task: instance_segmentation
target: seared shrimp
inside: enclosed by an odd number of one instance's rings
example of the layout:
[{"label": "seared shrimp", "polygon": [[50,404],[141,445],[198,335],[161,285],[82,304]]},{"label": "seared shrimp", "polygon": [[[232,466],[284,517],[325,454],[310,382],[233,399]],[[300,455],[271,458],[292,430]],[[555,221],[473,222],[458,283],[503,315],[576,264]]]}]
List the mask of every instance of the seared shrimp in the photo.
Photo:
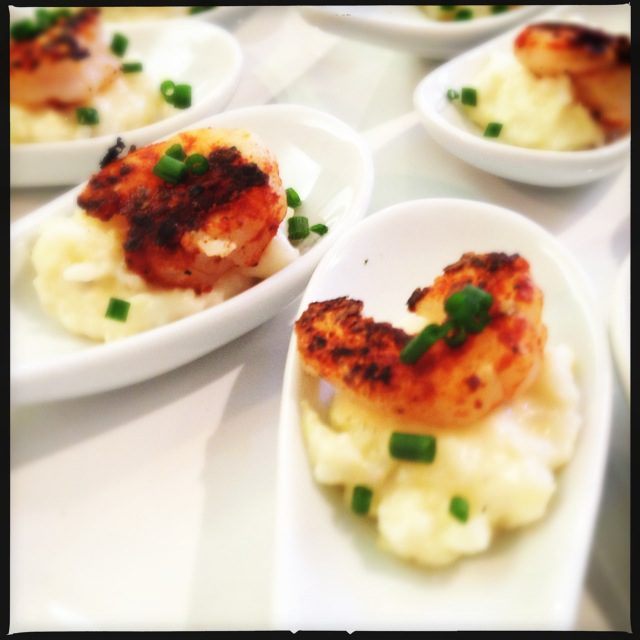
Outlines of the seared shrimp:
[{"label": "seared shrimp", "polygon": [[631,79],[630,40],[628,36],[614,36],[599,30],[566,23],[541,23],[527,26],[516,39],[514,47],[516,56],[525,67],[535,74],[541,76],[567,74],[571,80],[576,99],[586,107],[609,134],[625,133],[630,128],[630,89]]},{"label": "seared shrimp", "polygon": [[[111,162],[91,178],[78,199],[78,204],[89,214],[116,228],[121,236],[127,266],[150,284],[165,288],[190,288],[199,293],[211,290],[218,278],[232,268],[255,266],[277,230],[287,211],[286,197],[279,174],[277,162],[270,152],[246,131],[230,129],[199,129],[178,134],[167,140],[139,149]],[[187,171],[183,180],[174,185],[155,175],[153,169],[168,148],[180,144],[185,155],[200,154],[208,160],[208,168],[201,176]]]},{"label": "seared shrimp", "polygon": [[446,427],[462,426],[476,421],[527,387],[535,378],[541,365],[547,330],[541,320],[543,295],[532,281],[528,262],[519,255],[466,253],[456,263],[447,267],[432,286],[414,291],[408,302],[410,310],[429,317],[430,323],[444,320],[443,301],[468,284],[483,288],[494,297],[489,311],[490,322],[480,333],[470,334],[462,346],[452,347],[441,341],[436,342],[415,364],[403,364],[399,353],[412,337],[400,328],[362,316],[363,303],[346,297],[310,304],[295,324],[299,352],[306,369],[341,388],[349,391],[382,410],[420,420],[426,425]]},{"label": "seared shrimp", "polygon": [[12,102],[31,107],[54,106],[64,106],[86,103],[120,74],[120,61],[110,52],[101,30],[99,9],[85,8],[67,17],[58,17],[54,24],[31,40],[10,40],[10,98]]}]

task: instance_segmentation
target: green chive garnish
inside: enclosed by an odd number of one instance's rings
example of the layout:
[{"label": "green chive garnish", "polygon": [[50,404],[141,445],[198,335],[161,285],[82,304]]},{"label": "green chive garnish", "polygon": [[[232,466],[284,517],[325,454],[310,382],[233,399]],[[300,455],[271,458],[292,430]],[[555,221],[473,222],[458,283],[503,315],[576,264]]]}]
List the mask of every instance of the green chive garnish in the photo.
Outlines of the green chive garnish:
[{"label": "green chive garnish", "polygon": [[430,324],[407,343],[400,353],[400,360],[406,364],[413,364],[438,340],[445,336],[446,331],[439,324]]},{"label": "green chive garnish", "polygon": [[160,91],[163,96],[167,102],[171,103],[172,99],[175,89],[175,83],[170,80],[164,80],[160,85]]},{"label": "green chive garnish", "polygon": [[125,322],[127,319],[130,307],[130,303],[124,300],[116,298],[110,298],[105,314],[105,317],[116,321]]},{"label": "green chive garnish", "polygon": [[55,16],[55,21],[59,18],[68,18],[72,15],[72,11],[70,9],[64,8],[60,8],[52,12]]},{"label": "green chive garnish", "polygon": [[35,38],[55,24],[59,18],[68,18],[72,13],[67,9],[49,10],[42,8],[38,8],[35,13],[35,21],[31,19],[27,19],[16,22],[11,26],[10,33],[11,37],[15,40],[29,40]]},{"label": "green chive garnish", "polygon": [[193,6],[189,8],[189,14],[194,15],[211,9],[216,8],[216,6]]},{"label": "green chive garnish", "polygon": [[80,107],[76,109],[76,117],[79,124],[84,125],[95,125],[99,123],[99,116],[98,112],[95,108],[87,107]]},{"label": "green chive garnish", "polygon": [[442,324],[430,324],[407,343],[401,351],[399,357],[404,364],[413,364],[419,360],[421,356],[439,340],[443,339],[448,346],[457,347],[465,342],[468,333],[478,333],[488,325],[491,319],[489,311],[493,301],[492,295],[483,289],[468,284],[461,290],[446,298],[444,306],[448,319]]},{"label": "green chive garnish", "polygon": [[468,518],[469,512],[469,506],[468,501],[464,498],[460,496],[455,496],[451,498],[449,509],[450,514],[454,517],[462,522],[466,522]]},{"label": "green chive garnish", "polygon": [[327,233],[329,229],[327,225],[320,223],[316,224],[315,224],[310,227],[310,231],[322,236],[323,235]]},{"label": "green chive garnish", "polygon": [[475,88],[467,87],[463,87],[461,90],[461,103],[470,106],[477,106],[477,92]]},{"label": "green chive garnish", "polygon": [[163,155],[159,160],[152,170],[155,175],[164,180],[173,184],[177,184],[184,176],[187,170],[186,164],[168,155]]},{"label": "green chive garnish", "polygon": [[483,135],[486,137],[497,137],[500,135],[503,125],[497,122],[489,122],[486,127]]},{"label": "green chive garnish", "polygon": [[40,8],[35,11],[36,22],[39,27],[41,31],[45,31],[53,25],[57,19],[57,15],[55,13],[42,8]]},{"label": "green chive garnish", "polygon": [[165,80],[160,85],[160,91],[167,103],[171,104],[177,108],[183,109],[191,106],[192,100],[192,89],[190,84],[180,84],[176,85],[172,80]]},{"label": "green chive garnish", "polygon": [[451,333],[447,333],[443,338],[446,344],[451,347],[457,347],[462,345],[465,341],[467,337],[467,333],[465,329],[461,327],[454,327]]},{"label": "green chive garnish", "polygon": [[31,20],[22,20],[11,25],[10,34],[14,40],[19,41],[30,40],[36,38],[41,33],[41,29]]},{"label": "green chive garnish", "polygon": [[288,207],[295,208],[301,206],[302,202],[300,197],[296,191],[292,188],[287,188],[286,191],[287,203]]},{"label": "green chive garnish", "polygon": [[296,215],[288,218],[288,238],[292,241],[305,239],[310,233],[308,221],[307,217]]},{"label": "green chive garnish", "polygon": [[128,38],[124,35],[120,33],[114,33],[111,43],[110,47],[112,52],[117,56],[122,57],[125,53],[128,47],[129,42]]},{"label": "green chive garnish", "polygon": [[125,73],[134,73],[143,71],[143,66],[141,62],[130,62],[121,64],[121,70]]},{"label": "green chive garnish", "polygon": [[453,294],[446,299],[444,307],[450,320],[455,326],[459,326],[470,332],[477,333],[483,329],[490,321],[489,310],[491,306],[493,299],[492,295],[483,289],[472,285],[466,285],[463,289]]},{"label": "green chive garnish", "polygon": [[491,7],[491,11],[493,14],[497,14],[505,12],[509,9],[508,5],[492,5]]},{"label": "green chive garnish", "polygon": [[59,18],[67,18],[71,15],[71,11],[67,9],[47,10],[49,9],[40,8],[35,11],[36,22],[41,31],[45,31],[55,24]]},{"label": "green chive garnish", "polygon": [[448,100],[452,101],[457,99],[461,96],[460,95],[457,91],[453,89],[449,89],[446,94],[448,99]]},{"label": "green chive garnish", "polygon": [[454,5],[441,5],[439,6],[441,11],[451,11],[455,10],[456,6]]},{"label": "green chive garnish", "polygon": [[429,435],[397,432],[393,432],[389,441],[389,452],[391,456],[398,459],[431,463],[434,459],[436,454],[436,437]]},{"label": "green chive garnish", "polygon": [[208,161],[204,155],[198,154],[193,154],[187,158],[185,162],[188,170],[192,173],[196,175],[203,175],[209,169],[209,165]]},{"label": "green chive garnish", "polygon": [[185,159],[186,155],[181,145],[179,144],[173,144],[165,151],[165,155],[169,156],[177,160],[181,161]]},{"label": "green chive garnish", "polygon": [[458,10],[454,17],[454,20],[458,21],[467,20],[471,19],[473,16],[473,10],[472,10],[468,8],[466,8]]},{"label": "green chive garnish", "polygon": [[373,495],[373,491],[368,487],[361,485],[356,485],[352,491],[351,508],[353,512],[359,515],[366,515],[369,511]]},{"label": "green chive garnish", "polygon": [[192,103],[192,90],[191,85],[187,84],[177,84],[175,88],[172,99],[172,104],[177,108],[182,109],[190,107]]}]

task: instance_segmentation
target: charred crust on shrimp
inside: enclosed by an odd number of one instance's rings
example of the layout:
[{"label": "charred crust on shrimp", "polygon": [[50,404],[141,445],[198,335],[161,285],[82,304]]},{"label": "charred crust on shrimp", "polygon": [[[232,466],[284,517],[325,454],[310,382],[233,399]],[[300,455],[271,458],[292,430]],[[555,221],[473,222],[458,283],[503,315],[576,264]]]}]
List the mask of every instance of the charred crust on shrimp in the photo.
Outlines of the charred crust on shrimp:
[{"label": "charred crust on shrimp", "polygon": [[514,44],[514,54],[529,71],[539,77],[566,75],[570,80],[575,100],[587,109],[602,128],[608,141],[614,140],[630,130],[631,41],[628,35],[612,35],[601,30],[575,24],[542,23],[526,26],[516,38]]},{"label": "charred crust on shrimp", "polygon": [[189,174],[183,183],[175,185],[159,181],[153,190],[141,187],[130,197],[121,199],[105,191],[107,186],[113,186],[121,182],[122,178],[136,178],[135,174],[148,173],[147,166],[114,165],[111,173],[101,173],[91,178],[87,188],[78,198],[78,205],[105,221],[117,214],[125,215],[132,223],[127,234],[126,247],[128,251],[137,251],[149,241],[163,248],[175,248],[178,239],[185,231],[199,228],[212,212],[232,202],[248,189],[265,185],[269,177],[254,164],[245,162],[236,148],[213,150],[208,157],[210,170],[203,176]]},{"label": "charred crust on shrimp", "polygon": [[456,426],[467,424],[482,417],[502,402],[528,386],[540,367],[547,331],[541,320],[542,294],[531,279],[529,263],[517,254],[495,253],[481,254],[465,253],[459,260],[445,268],[431,286],[415,290],[409,301],[416,312],[429,318],[425,311],[432,307],[442,307],[446,298],[468,283],[482,283],[494,298],[490,311],[491,321],[480,333],[469,335],[462,345],[450,346],[440,340],[415,362],[408,364],[401,361],[399,354],[413,336],[387,322],[378,322],[362,315],[363,302],[345,297],[309,304],[295,324],[299,352],[305,369],[360,397],[383,411],[420,419],[427,425]]},{"label": "charred crust on shrimp", "polygon": [[94,29],[101,13],[98,8],[84,8],[68,17],[59,17],[53,25],[33,40],[23,41],[12,41],[11,69],[28,71],[37,69],[43,62],[59,62],[67,59],[76,61],[85,59],[90,56],[90,51],[79,38],[83,31]]},{"label": "charred crust on shrimp", "polygon": [[413,291],[406,304],[410,311],[414,311],[418,303],[427,295],[429,291],[429,287],[424,287],[420,288],[417,288]]},{"label": "charred crust on shrimp", "polygon": [[[256,266],[264,250],[275,234],[286,211],[286,201],[275,159],[245,131],[201,129],[178,134],[169,140],[144,147],[112,160],[88,181],[77,202],[88,214],[115,228],[121,238],[127,267],[155,286],[191,288],[197,293],[209,291],[220,276],[235,266]],[[154,168],[170,146],[179,144],[187,157],[193,154],[204,155],[208,161],[204,173],[187,171],[177,182],[166,181],[154,173]]]}]

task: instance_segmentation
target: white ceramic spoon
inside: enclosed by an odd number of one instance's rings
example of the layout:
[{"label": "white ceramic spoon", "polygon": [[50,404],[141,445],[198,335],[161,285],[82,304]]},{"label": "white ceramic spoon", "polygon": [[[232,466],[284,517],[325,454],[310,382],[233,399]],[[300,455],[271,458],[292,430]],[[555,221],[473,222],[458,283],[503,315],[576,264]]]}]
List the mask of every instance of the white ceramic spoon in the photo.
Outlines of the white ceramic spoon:
[{"label": "white ceramic spoon", "polygon": [[340,6],[305,6],[300,9],[303,16],[310,23],[327,31],[373,44],[403,50],[431,59],[446,59],[542,11],[545,6],[523,6],[500,14],[461,21],[440,21],[429,18],[415,5],[344,5]]},{"label": "white ceramic spoon", "polygon": [[300,305],[300,313],[309,303],[345,295],[364,301],[364,314],[396,324],[406,317],[406,300],[415,288],[429,285],[445,266],[457,260],[464,251],[520,253],[530,262],[534,278],[544,292],[544,320],[549,330],[548,344],[567,343],[575,352],[582,424],[573,458],[559,476],[559,488],[543,521],[510,533],[483,554],[461,560],[448,569],[432,571],[407,564],[377,547],[374,524],[349,512],[338,494],[315,483],[301,435],[300,400],[323,403],[312,377],[302,371],[294,336],[291,341],[284,378],[279,442],[274,601],[275,628],[365,630],[566,629],[572,626],[585,570],[607,454],[611,399],[611,371],[604,327],[600,324],[589,284],[572,256],[544,229],[517,213],[485,203],[452,199],[429,199],[401,203],[369,216],[332,247],[313,274]]},{"label": "white ceramic spoon", "polygon": [[142,61],[143,71],[159,89],[162,80],[170,79],[192,85],[192,105],[161,120],[139,128],[86,139],[41,143],[11,143],[10,153],[11,187],[22,187],[78,184],[98,169],[100,161],[119,135],[127,145],[142,146],[198,120],[221,110],[231,98],[239,81],[242,64],[242,53],[239,45],[233,36],[221,27],[198,20],[183,19],[127,24],[115,23],[103,25],[107,34],[118,32],[128,37],[129,43],[125,60]]},{"label": "white ceramic spoon", "polygon": [[264,322],[299,294],[321,256],[334,241],[364,215],[368,206],[373,182],[373,167],[370,151],[356,132],[333,116],[307,107],[292,105],[271,105],[229,111],[195,123],[193,127],[213,126],[248,129],[258,135],[278,158],[283,185],[295,188],[303,200],[304,211],[312,223],[322,222],[330,228],[327,234],[310,243],[300,257],[280,271],[247,290],[219,305],[161,327],[106,344],[98,344],[71,335],[42,310],[32,284],[34,275],[28,256],[40,224],[53,216],[67,216],[73,212],[77,195],[84,185],[72,190],[11,226],[11,388],[13,402],[36,402],[76,396],[125,386],[167,371],[209,352]]},{"label": "white ceramic spoon", "polygon": [[[518,27],[451,60],[428,74],[417,86],[414,93],[414,104],[429,135],[446,150],[472,165],[501,177],[535,185],[551,187],[567,187],[591,182],[619,169],[629,161],[630,135],[596,149],[577,151],[550,151],[518,147],[483,137],[483,132],[461,112],[458,105],[448,100],[446,94],[449,89],[473,85],[473,79],[490,54],[495,51],[511,52],[515,37],[523,27]],[[545,14],[540,20],[578,20],[616,33],[629,32],[630,26],[629,6],[628,5],[563,7]]]}]

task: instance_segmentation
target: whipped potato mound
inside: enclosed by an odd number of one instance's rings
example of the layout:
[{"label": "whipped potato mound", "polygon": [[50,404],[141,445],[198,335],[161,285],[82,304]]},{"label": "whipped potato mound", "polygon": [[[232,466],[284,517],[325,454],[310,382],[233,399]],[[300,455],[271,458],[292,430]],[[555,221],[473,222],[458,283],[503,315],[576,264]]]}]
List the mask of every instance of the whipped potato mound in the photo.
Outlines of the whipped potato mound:
[{"label": "whipped potato mound", "polygon": [[[430,567],[448,565],[462,556],[479,553],[488,549],[497,531],[522,527],[543,518],[558,484],[554,473],[572,457],[580,423],[578,389],[573,376],[573,353],[566,345],[547,348],[541,373],[528,390],[481,421],[463,428],[433,428],[377,412],[346,393],[338,391],[331,402],[326,420],[306,400],[302,402],[302,428],[314,477],[318,483],[340,487],[348,509],[354,487],[361,484],[373,491],[368,517],[377,523],[380,546],[402,558]],[[389,453],[389,439],[393,431],[428,434],[436,438],[436,455],[431,463],[394,459]],[[454,496],[462,497],[468,503],[468,518],[463,522],[449,511]]]},{"label": "whipped potato mound", "polygon": [[493,52],[486,63],[468,84],[477,90],[477,106],[462,105],[466,116],[483,130],[491,121],[503,124],[498,141],[521,147],[559,151],[582,150],[602,146],[605,142],[605,133],[586,108],[574,100],[570,78],[565,75],[537,77],[525,68],[511,53]]},{"label": "whipped potato mound", "polygon": [[[199,295],[190,289],[150,287],[143,279],[127,268],[120,238],[116,230],[78,209],[72,217],[56,217],[43,225],[31,253],[31,258],[36,274],[34,285],[41,303],[48,313],[58,319],[65,328],[73,333],[99,341],[110,341],[169,323],[220,303],[247,289],[257,282],[284,267],[298,256],[298,251],[290,245],[283,233],[278,233],[267,247],[259,264],[251,270],[235,270],[221,277],[211,292]],[[126,321],[122,322],[105,317],[110,298],[117,298],[131,303]]]},{"label": "whipped potato mound", "polygon": [[75,108],[56,108],[52,107],[32,108],[10,102],[10,143],[40,143],[84,139],[131,130],[162,120],[176,112],[176,108],[165,101],[159,89],[143,72],[124,74],[113,81],[108,88],[94,96],[91,106],[97,110],[99,115],[99,123],[95,125],[82,125],[77,122]]}]

